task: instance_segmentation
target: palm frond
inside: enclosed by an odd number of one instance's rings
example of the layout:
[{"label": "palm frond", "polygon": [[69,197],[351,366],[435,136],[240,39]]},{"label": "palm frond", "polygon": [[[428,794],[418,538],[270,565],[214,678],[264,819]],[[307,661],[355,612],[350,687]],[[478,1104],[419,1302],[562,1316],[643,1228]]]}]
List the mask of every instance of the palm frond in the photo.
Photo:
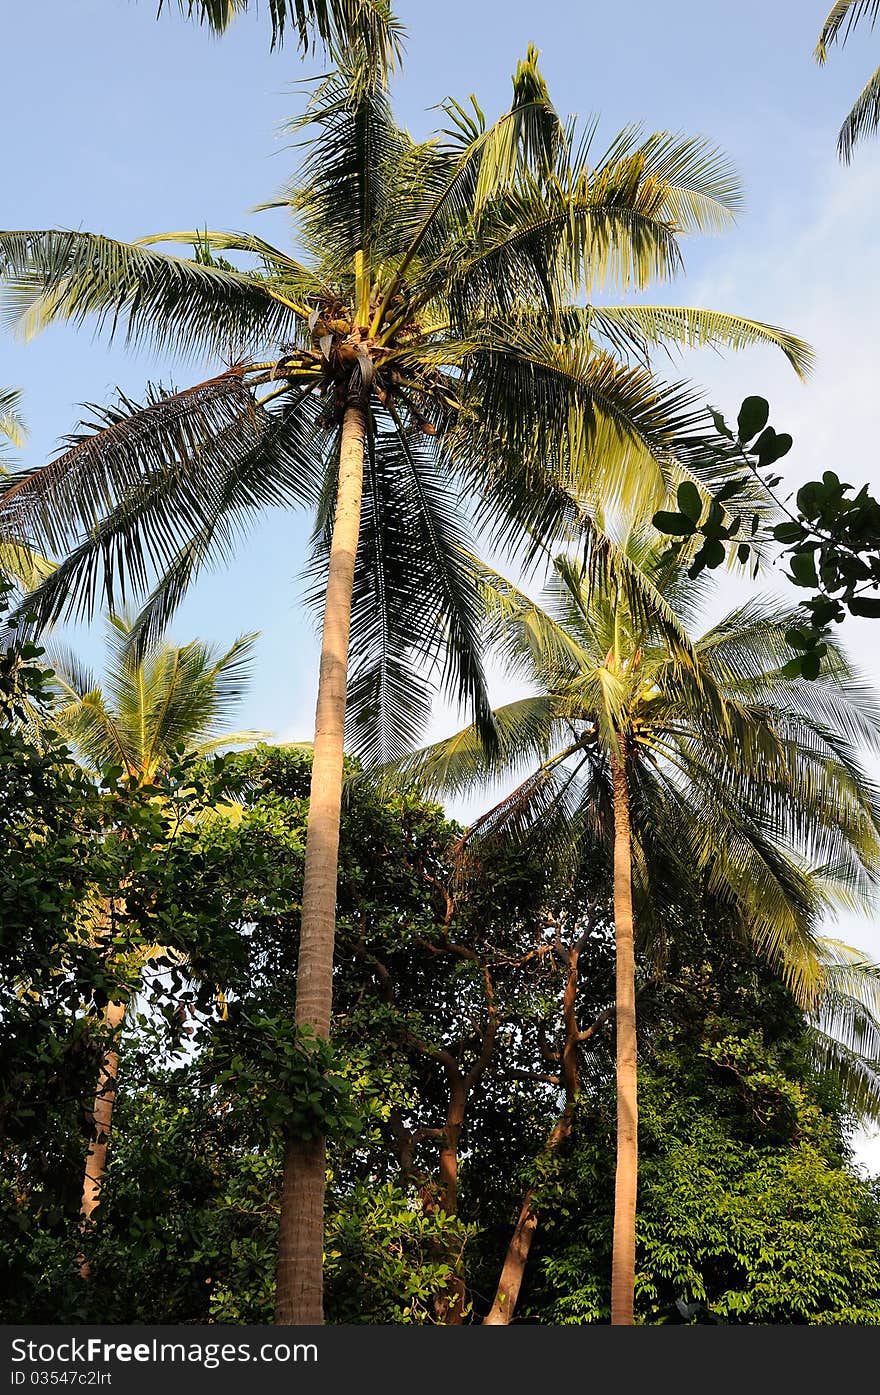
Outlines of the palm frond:
[{"label": "palm frond", "polygon": [[393,772],[407,783],[415,784],[426,795],[460,796],[494,780],[519,775],[536,759],[544,763],[570,735],[560,720],[554,700],[546,695],[520,699],[495,709],[496,744],[493,750],[488,748],[473,724],[451,736],[394,761]]},{"label": "palm frond", "polygon": [[[78,326],[94,315],[96,332],[107,331],[111,338],[123,327],[126,343],[188,355],[212,353],[234,360],[257,348],[293,339],[297,316],[288,298],[258,277],[155,251],[143,244],[127,243],[88,233],[47,230],[0,232],[0,273],[5,320],[28,339],[53,321],[71,321]],[[314,277],[301,278],[288,268],[283,275],[287,296],[299,297],[314,287]]]},{"label": "palm frond", "polygon": [[825,20],[816,46],[815,55],[821,65],[827,60],[829,47],[839,41],[843,47],[854,28],[866,19],[872,28],[880,14],[880,0],[836,0]]},{"label": "palm frond", "polygon": [[351,274],[356,258],[363,258],[365,283],[355,290],[357,324],[368,325],[370,316],[369,296],[373,265],[382,258],[381,228],[397,179],[397,167],[405,149],[405,137],[394,121],[387,90],[383,85],[365,82],[359,65],[344,64],[317,85],[304,114],[289,125],[292,132],[308,132],[308,153],[301,170],[295,202],[305,238],[334,279]]},{"label": "palm frond", "polygon": [[[320,43],[334,48],[358,46],[373,55],[383,70],[391,72],[401,59],[404,29],[392,14],[388,0],[267,0],[272,29],[272,47],[280,46],[288,33],[292,31],[301,50],[308,54]],[[180,12],[204,25],[216,34],[224,34],[237,15],[258,9],[256,0],[175,0]],[[159,0],[159,14],[171,0]]]},{"label": "palm frond", "polygon": [[0,576],[12,581],[24,592],[31,592],[55,571],[56,564],[26,543],[12,538],[3,538],[0,542]]},{"label": "palm frond", "polygon": [[[392,416],[372,438],[367,465],[360,542],[357,555],[352,613],[350,682],[347,720],[352,749],[370,764],[396,759],[415,742],[431,706],[426,676],[438,666],[450,697],[470,707],[485,740],[493,740],[492,719],[480,654],[480,615],[476,580],[436,446]],[[322,575],[328,534],[326,524],[318,538],[317,575]],[[324,594],[320,584],[314,595]]]},{"label": "palm frond", "polygon": [[880,128],[880,67],[873,73],[863,88],[841,128],[838,139],[838,152],[845,162],[850,163],[855,144],[867,136],[873,134]]},{"label": "palm frond", "polygon": [[602,333],[615,348],[633,347],[641,357],[648,357],[652,349],[674,345],[690,348],[709,346],[730,348],[737,351],[748,347],[766,344],[779,348],[801,378],[807,376],[813,364],[814,353],[809,344],[780,327],[733,314],[687,307],[636,304],[621,306],[602,306],[583,311],[587,328]]},{"label": "palm frond", "polygon": [[513,326],[474,341],[467,384],[462,393],[464,408],[473,415],[469,433],[483,494],[499,465],[522,469],[523,459],[558,462],[557,480],[584,498],[602,494],[609,505],[635,496],[657,507],[665,494],[678,440],[693,431],[700,419],[695,392],[684,383],[665,384],[641,366],[624,367],[607,354],[592,354],[582,345],[560,344]]},{"label": "palm frond", "polygon": [[74,545],[58,568],[20,606],[17,618],[29,615],[36,629],[53,623],[62,616],[89,616],[102,598],[109,610],[123,609],[128,594],[145,595],[156,577],[160,578],[137,627],[143,642],[160,633],[193,576],[210,560],[228,560],[244,523],[269,503],[295,504],[313,498],[320,472],[314,428],[314,405],[308,396],[294,397],[287,408],[273,413],[259,408],[234,373],[170,397],[154,392],[144,408],[124,400],[120,408],[97,412],[98,420],[55,463],[11,478],[5,495],[0,487],[0,528],[58,539],[59,551]]},{"label": "palm frond", "polygon": [[0,387],[0,432],[15,448],[21,448],[26,438],[26,429],[20,409],[21,397],[20,391],[10,388]]}]

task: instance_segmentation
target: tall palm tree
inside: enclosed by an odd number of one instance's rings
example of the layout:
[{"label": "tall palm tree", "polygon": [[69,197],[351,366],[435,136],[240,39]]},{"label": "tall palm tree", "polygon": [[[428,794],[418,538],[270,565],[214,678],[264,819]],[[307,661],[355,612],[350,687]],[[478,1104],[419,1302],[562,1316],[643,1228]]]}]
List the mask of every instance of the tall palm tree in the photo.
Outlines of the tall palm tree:
[{"label": "tall palm tree", "polygon": [[[854,29],[865,20],[872,29],[880,13],[880,0],[836,0],[825,20],[815,51],[816,60],[823,66],[827,60],[830,46],[839,42],[842,48]],[[869,78],[840,129],[838,140],[838,153],[845,162],[850,163],[856,142],[873,133],[880,127],[880,66]]]},{"label": "tall palm tree", "polygon": [[[439,665],[454,696],[470,703],[486,741],[494,738],[480,657],[476,589],[459,521],[469,507],[498,540],[530,535],[534,547],[580,518],[574,499],[586,480],[613,494],[663,495],[670,453],[697,420],[691,390],[657,381],[646,360],[653,345],[773,343],[804,373],[811,357],[807,346],[782,330],[737,316],[665,306],[577,304],[578,297],[665,280],[680,266],[679,234],[724,226],[738,203],[737,183],[716,152],[697,141],[628,129],[596,160],[589,132],[583,137],[559,120],[531,50],[515,72],[512,107],[488,127],[479,109],[446,103],[448,129],[419,144],[395,123],[381,69],[345,53],[293,128],[307,140],[303,169],[283,201],[298,217],[302,261],[250,234],[177,232],[126,244],[88,233],[24,232],[0,234],[0,272],[26,331],[58,319],[96,322],[154,347],[233,355],[234,362],[194,387],[99,409],[54,463],[16,478],[0,497],[0,525],[50,542],[66,560],[27,602],[37,624],[93,608],[102,593],[112,607],[121,575],[148,597],[131,642],[137,646],[159,631],[207,561],[227,560],[253,513],[271,504],[316,506],[316,597],[324,605],[296,1005],[298,1027],[324,1038],[329,1033],[343,741],[370,763],[410,750],[430,705],[430,673]],[[279,1266],[279,1321],[320,1322],[324,1142],[289,1139],[286,1147]],[[257,265],[239,272],[219,254],[250,252]],[[195,246],[190,257],[155,250],[162,239]]]},{"label": "tall palm tree", "polygon": [[[168,642],[155,642],[141,659],[134,658],[130,644],[132,625],[125,617],[109,616],[107,622],[107,663],[102,685],[70,650],[55,646],[46,650],[57,704],[41,718],[70,742],[73,751],[86,767],[97,774],[112,765],[121,767],[129,779],[147,786],[179,751],[206,755],[223,748],[259,741],[265,732],[222,730],[229,714],[245,693],[257,635],[241,635],[225,653],[196,640],[180,648]],[[84,1226],[90,1224],[101,1199],[116,1095],[119,1058],[118,1048],[129,999],[111,997],[104,1012],[105,1042],[92,1112],[92,1131],[85,1162],[81,1211]],[[98,910],[97,934],[104,936],[121,909],[118,899]]]},{"label": "tall palm tree", "polygon": [[461,792],[495,776],[531,769],[522,783],[474,825],[470,835],[526,835],[546,840],[547,851],[569,862],[604,848],[612,854],[616,965],[617,1154],[612,1272],[612,1324],[633,1322],[636,1196],[638,1167],[634,891],[642,912],[642,933],[648,936],[664,880],[659,870],[675,867],[685,884],[698,876],[705,896],[729,903],[808,1007],[828,985],[827,957],[815,930],[816,911],[836,896],[867,894],[880,865],[880,805],[856,753],[860,741],[880,748],[880,707],[836,646],[829,647],[829,671],[815,683],[785,677],[786,635],[796,617],[760,597],[740,606],[698,638],[691,639],[696,599],[694,584],[664,556],[664,547],[634,532],[592,576],[562,557],[541,607],[499,577],[485,576],[492,635],[515,673],[530,680],[537,693],[495,710],[498,744],[487,753],[474,727],[402,761],[403,769],[433,790]]}]

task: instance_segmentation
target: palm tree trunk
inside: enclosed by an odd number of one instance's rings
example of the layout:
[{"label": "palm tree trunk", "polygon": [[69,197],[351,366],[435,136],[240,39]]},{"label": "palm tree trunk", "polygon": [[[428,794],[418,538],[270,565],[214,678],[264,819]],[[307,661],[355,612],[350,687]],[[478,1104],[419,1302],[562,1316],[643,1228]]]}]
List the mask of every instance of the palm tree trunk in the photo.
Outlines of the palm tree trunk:
[{"label": "palm tree trunk", "polygon": [[[350,622],[355,562],[360,526],[366,420],[363,404],[350,401],[343,419],[336,509],[332,537],[322,639],[305,861],[295,1012],[297,1025],[326,1038],[330,1031],[337,878]],[[276,1323],[321,1324],[323,1320],[323,1206],[325,1182],[325,1140],[288,1139],[285,1147],[276,1289]]]},{"label": "palm tree trunk", "polygon": [[126,1002],[111,1002],[106,1006],[105,1023],[112,1045],[103,1055],[92,1113],[93,1133],[87,1152],[85,1165],[81,1209],[84,1229],[100,1202],[100,1193],[105,1171],[115,1098],[119,1059],[116,1047],[126,1011]]},{"label": "palm tree trunk", "polygon": [[[91,1115],[92,1135],[86,1155],[80,1213],[80,1228],[84,1233],[91,1225],[93,1215],[100,1203],[104,1176],[106,1168],[115,1099],[119,1059],[117,1046],[127,1007],[126,1002],[110,1002],[105,1011],[105,1024],[112,1044],[102,1057],[97,1088]],[[89,1279],[90,1266],[86,1257],[81,1254],[79,1258],[79,1272],[82,1279]]]},{"label": "palm tree trunk", "polygon": [[614,829],[614,911],[616,954],[616,1009],[617,1146],[612,1266],[611,1325],[632,1325],[635,1275],[635,1231],[638,1159],[635,976],[630,815],[624,738],[619,737],[620,757],[613,762]]}]

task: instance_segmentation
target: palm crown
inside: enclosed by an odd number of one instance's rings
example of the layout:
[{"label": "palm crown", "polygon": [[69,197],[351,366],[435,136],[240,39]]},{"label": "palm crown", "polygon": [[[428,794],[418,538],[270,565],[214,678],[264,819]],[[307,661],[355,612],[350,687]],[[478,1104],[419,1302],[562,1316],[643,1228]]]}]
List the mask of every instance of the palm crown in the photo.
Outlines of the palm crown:
[{"label": "palm crown", "polygon": [[70,743],[80,761],[97,773],[119,765],[128,777],[148,784],[179,749],[204,756],[227,747],[259,741],[266,733],[222,729],[246,690],[257,635],[241,635],[226,652],[195,640],[181,647],[165,641],[151,647],[144,657],[136,660],[130,647],[131,623],[125,617],[109,616],[106,623],[107,663],[103,684],[69,649],[50,646],[46,656],[52,667],[51,685],[58,699],[46,718]]},{"label": "palm crown", "polygon": [[[803,372],[810,358],[805,344],[779,330],[743,318],[675,307],[575,303],[578,290],[638,289],[673,274],[680,263],[678,233],[722,226],[738,204],[736,182],[715,152],[694,141],[626,130],[595,163],[590,142],[559,121],[531,51],[515,75],[512,109],[487,128],[479,111],[448,103],[449,130],[418,144],[396,125],[379,73],[351,56],[317,88],[297,128],[309,142],[301,177],[284,200],[298,217],[303,262],[248,234],[174,233],[162,237],[196,246],[191,257],[164,255],[151,237],[130,245],[79,232],[7,233],[0,238],[0,261],[12,310],[27,331],[55,319],[97,316],[99,325],[156,346],[232,356],[235,362],[204,383],[177,393],[150,388],[146,402],[99,409],[54,463],[8,481],[0,506],[1,527],[25,532],[67,559],[27,603],[41,624],[117,597],[121,577],[150,593],[134,639],[157,637],[188,585],[208,560],[228,557],[252,514],[270,504],[316,505],[319,569],[332,520],[342,416],[353,393],[368,404],[367,467],[354,599],[349,724],[355,750],[373,760],[393,757],[411,743],[428,706],[428,686],[416,676],[441,660],[454,695],[469,699],[485,732],[489,718],[477,643],[472,571],[461,548],[461,496],[475,497],[477,518],[507,537],[524,529],[540,540],[569,522],[583,483],[600,481],[609,494],[661,491],[672,450],[697,419],[690,390],[657,382],[646,361],[654,344],[773,342]],[[221,255],[251,252],[256,269],[236,271]]]}]

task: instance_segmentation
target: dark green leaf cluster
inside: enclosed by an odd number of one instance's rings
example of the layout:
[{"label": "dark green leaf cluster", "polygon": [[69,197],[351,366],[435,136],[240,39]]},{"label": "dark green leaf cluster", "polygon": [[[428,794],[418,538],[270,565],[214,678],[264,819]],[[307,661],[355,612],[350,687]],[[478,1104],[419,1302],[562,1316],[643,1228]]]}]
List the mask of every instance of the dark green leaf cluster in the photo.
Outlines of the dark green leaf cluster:
[{"label": "dark green leaf cluster", "polygon": [[[816,679],[828,650],[827,627],[849,616],[880,618],[880,505],[865,484],[857,493],[832,470],[803,485],[796,494],[796,512],[781,504],[782,521],[765,522],[756,511],[745,528],[745,492],[755,476],[771,499],[783,479],[771,469],[791,448],[792,438],[768,425],[769,404],[761,397],[748,397],[741,406],[736,436],[718,412],[710,409],[719,440],[705,440],[700,448],[708,458],[728,459],[732,477],[712,490],[707,514],[705,498],[689,480],[678,485],[678,511],[659,510],[652,521],[659,531],[674,538],[672,555],[693,554],[688,575],[695,578],[704,567],[719,567],[728,557],[728,542],[742,566],[754,559],[753,576],[760,567],[759,548],[769,543],[780,544],[788,559],[792,584],[815,593],[801,604],[803,619],[789,631],[788,640],[795,653],[782,670],[786,677]],[[694,554],[691,543],[700,534],[705,540]],[[747,474],[734,475],[737,464],[746,466]],[[728,521],[726,508],[738,509]]]}]

